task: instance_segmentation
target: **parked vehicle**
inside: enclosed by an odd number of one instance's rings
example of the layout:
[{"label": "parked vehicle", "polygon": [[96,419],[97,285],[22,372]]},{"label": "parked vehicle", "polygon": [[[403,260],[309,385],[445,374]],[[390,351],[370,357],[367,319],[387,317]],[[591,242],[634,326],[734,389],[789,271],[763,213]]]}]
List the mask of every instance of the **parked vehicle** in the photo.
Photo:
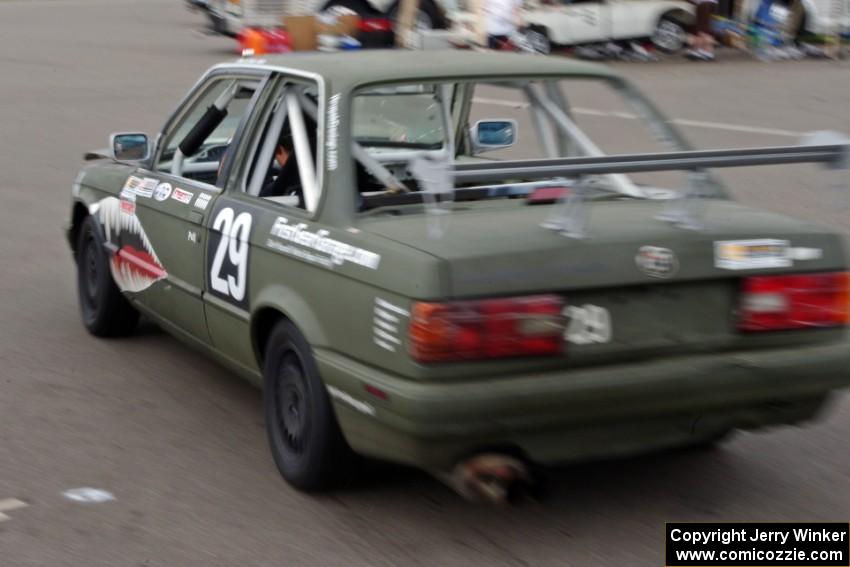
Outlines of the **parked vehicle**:
[{"label": "parked vehicle", "polygon": [[680,0],[592,0],[566,1],[554,0],[546,3],[530,3],[523,13],[524,22],[529,30],[527,34],[528,39],[538,52],[548,53],[554,45],[576,45],[638,39],[648,39],[661,51],[673,53],[686,46],[687,31],[694,17],[694,6],[688,2]]}]

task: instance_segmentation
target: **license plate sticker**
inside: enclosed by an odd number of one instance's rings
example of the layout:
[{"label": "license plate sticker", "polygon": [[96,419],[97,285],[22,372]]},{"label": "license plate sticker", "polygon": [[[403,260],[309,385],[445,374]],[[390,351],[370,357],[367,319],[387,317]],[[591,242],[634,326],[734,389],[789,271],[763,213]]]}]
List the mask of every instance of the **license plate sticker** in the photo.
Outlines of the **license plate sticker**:
[{"label": "license plate sticker", "polygon": [[754,239],[750,240],[715,241],[714,248],[715,268],[731,270],[777,268],[784,268],[791,267],[793,262],[789,250],[790,244],[788,240],[772,239]]}]

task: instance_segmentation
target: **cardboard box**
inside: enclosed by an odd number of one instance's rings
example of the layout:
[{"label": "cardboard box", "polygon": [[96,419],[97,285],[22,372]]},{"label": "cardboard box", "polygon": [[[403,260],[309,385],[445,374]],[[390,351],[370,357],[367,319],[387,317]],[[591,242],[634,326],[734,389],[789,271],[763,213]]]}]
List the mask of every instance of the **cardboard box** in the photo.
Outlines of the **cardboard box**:
[{"label": "cardboard box", "polygon": [[292,47],[294,51],[306,51],[315,50],[317,46],[317,35],[315,29],[315,18],[311,15],[306,16],[288,16],[284,18],[284,25],[292,43]]},{"label": "cardboard box", "polygon": [[359,17],[355,15],[345,15],[337,17],[334,22],[328,22],[311,15],[305,16],[285,16],[284,21],[284,26],[289,34],[294,51],[305,51],[316,50],[318,45],[318,35],[323,34],[357,36]]},{"label": "cardboard box", "polygon": [[326,34],[356,36],[358,30],[359,20],[358,15],[344,15],[337,17],[333,23],[324,22],[320,19],[316,17],[316,34]]}]

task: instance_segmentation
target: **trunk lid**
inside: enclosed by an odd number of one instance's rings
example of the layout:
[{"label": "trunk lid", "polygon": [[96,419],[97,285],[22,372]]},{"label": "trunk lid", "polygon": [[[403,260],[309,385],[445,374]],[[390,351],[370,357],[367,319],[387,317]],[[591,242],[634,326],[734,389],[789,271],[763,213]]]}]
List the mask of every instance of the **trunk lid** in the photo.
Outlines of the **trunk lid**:
[{"label": "trunk lid", "polygon": [[[442,219],[445,229],[442,238],[428,238],[428,215],[373,216],[363,219],[363,229],[434,255],[446,263],[446,297],[421,299],[467,299],[555,292],[565,298],[568,322],[566,350],[572,362],[578,363],[647,354],[687,350],[710,350],[823,339],[803,331],[755,336],[743,335],[736,330],[736,309],[740,277],[748,275],[844,270],[845,258],[840,237],[818,226],[721,199],[705,203],[705,231],[684,230],[655,218],[665,203],[644,201],[599,202],[587,204],[587,238],[577,240],[539,226],[552,212],[553,206],[531,206],[515,201],[457,203],[451,214]],[[743,255],[735,243],[768,244]],[[800,259],[779,260],[777,250],[785,251],[784,242]]]}]

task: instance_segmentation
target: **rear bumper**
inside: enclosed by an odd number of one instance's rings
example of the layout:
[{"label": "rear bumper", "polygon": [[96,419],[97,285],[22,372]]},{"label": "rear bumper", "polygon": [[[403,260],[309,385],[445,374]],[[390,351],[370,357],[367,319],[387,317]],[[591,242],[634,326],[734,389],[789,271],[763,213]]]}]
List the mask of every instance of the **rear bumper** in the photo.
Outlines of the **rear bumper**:
[{"label": "rear bumper", "polygon": [[[346,438],[357,451],[432,469],[449,466],[465,454],[484,447],[507,446],[525,451],[533,460],[550,463],[628,453],[697,441],[733,427],[750,428],[771,424],[796,422],[813,416],[829,392],[850,384],[850,342],[844,341],[821,346],[700,355],[467,382],[422,383],[393,376],[325,350],[315,353],[325,383],[336,390],[335,407]],[[365,392],[366,383],[389,393],[386,402]],[[366,407],[350,401],[364,401]]]}]

